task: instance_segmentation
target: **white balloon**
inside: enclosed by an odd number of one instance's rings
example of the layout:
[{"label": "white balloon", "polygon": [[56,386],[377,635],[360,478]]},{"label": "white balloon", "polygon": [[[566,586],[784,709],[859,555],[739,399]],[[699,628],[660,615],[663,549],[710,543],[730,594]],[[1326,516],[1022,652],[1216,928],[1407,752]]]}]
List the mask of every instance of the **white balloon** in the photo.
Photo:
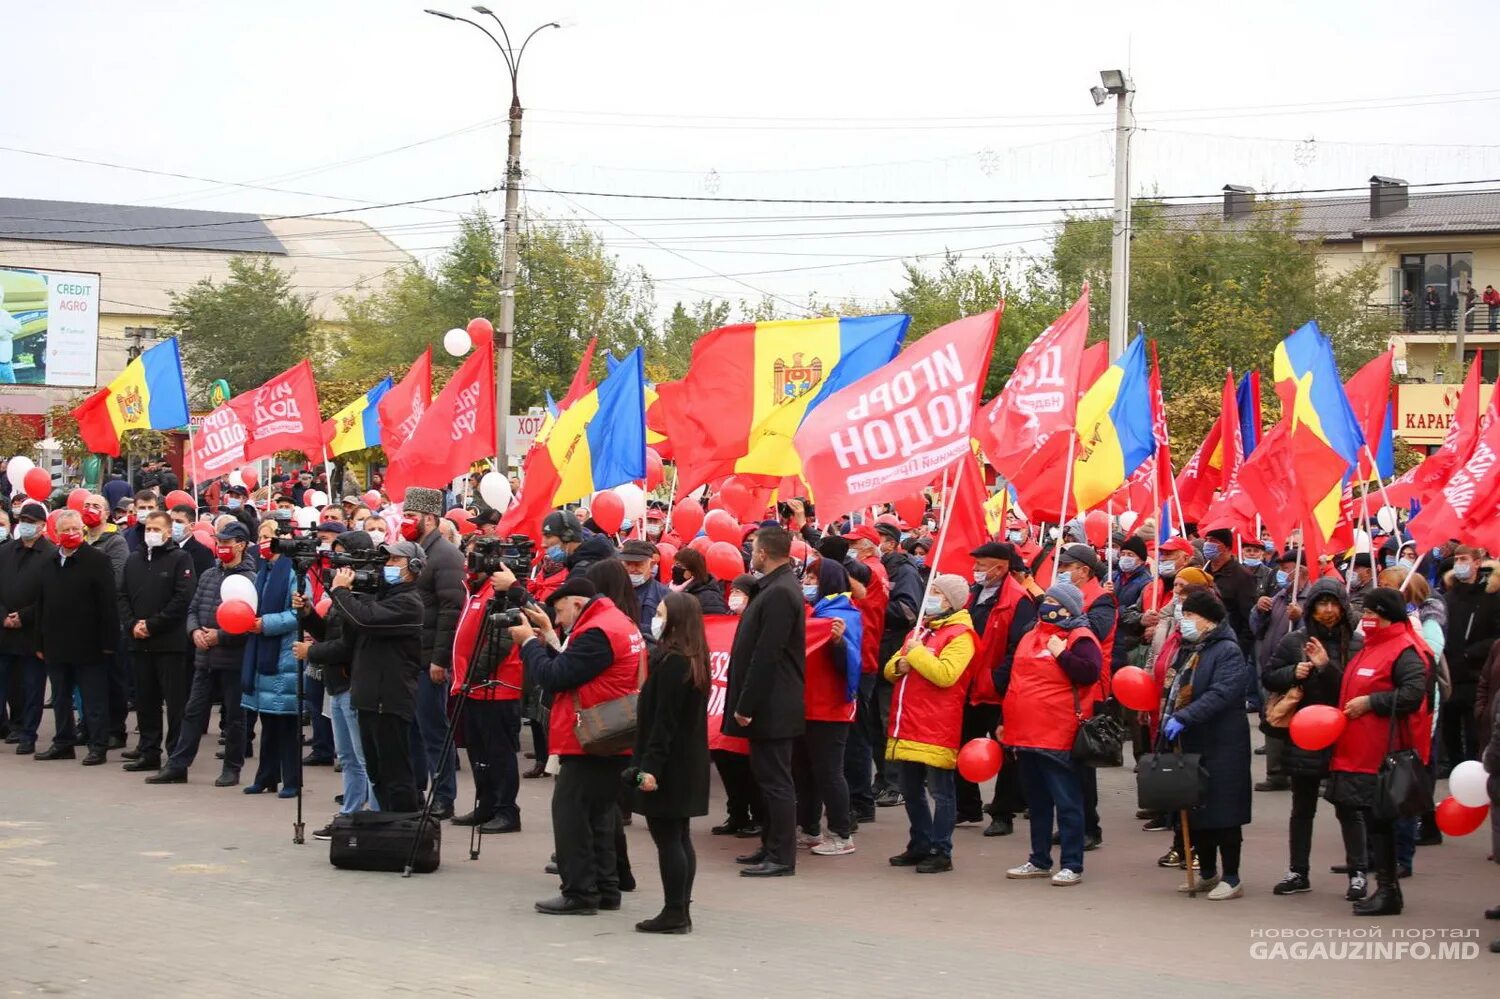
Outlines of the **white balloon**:
[{"label": "white balloon", "polygon": [[315,526],[319,521],[319,511],[314,507],[308,506],[298,509],[294,514],[294,522],[300,527],[307,528]]},{"label": "white balloon", "polygon": [[482,499],[492,508],[499,511],[507,510],[512,498],[512,492],[508,479],[497,472],[491,471],[485,473],[482,477],[479,484],[479,492]]},{"label": "white balloon", "polygon": [[472,347],[472,339],[466,330],[461,328],[454,328],[444,333],[443,345],[446,352],[455,357],[461,357],[467,354]]},{"label": "white balloon", "polygon": [[1369,533],[1363,530],[1356,530],[1354,533],[1354,550],[1356,554],[1361,553],[1370,553],[1372,549],[1371,546],[1371,538]]},{"label": "white balloon", "polygon": [[632,521],[638,521],[644,519],[646,511],[647,498],[644,490],[633,483],[627,483],[614,487],[612,491],[622,500],[625,517]]},{"label": "white balloon", "polygon": [[1488,777],[1481,763],[1475,760],[1467,760],[1455,766],[1448,778],[1450,795],[1461,804],[1471,808],[1490,804],[1486,786]]},{"label": "white balloon", "polygon": [[1383,506],[1377,511],[1376,518],[1378,525],[1387,533],[1395,533],[1398,526],[1397,510],[1393,507]]},{"label": "white balloon", "polygon": [[246,485],[241,475],[240,471],[237,467],[228,474],[228,482],[231,486],[242,487]]},{"label": "white balloon", "polygon": [[7,477],[14,490],[19,492],[24,491],[24,477],[35,465],[33,461],[27,457],[18,454],[10,459],[7,466]]},{"label": "white balloon", "polygon": [[258,610],[258,595],[254,582],[250,577],[239,574],[226,576],[221,585],[221,600],[226,602],[232,600],[239,600],[249,604],[252,610]]},{"label": "white balloon", "polygon": [[310,507],[320,509],[329,503],[328,497],[324,492],[313,490],[304,494],[304,502]]},{"label": "white balloon", "polygon": [[1132,510],[1126,510],[1119,515],[1118,519],[1121,530],[1128,533],[1133,528],[1139,516]]}]

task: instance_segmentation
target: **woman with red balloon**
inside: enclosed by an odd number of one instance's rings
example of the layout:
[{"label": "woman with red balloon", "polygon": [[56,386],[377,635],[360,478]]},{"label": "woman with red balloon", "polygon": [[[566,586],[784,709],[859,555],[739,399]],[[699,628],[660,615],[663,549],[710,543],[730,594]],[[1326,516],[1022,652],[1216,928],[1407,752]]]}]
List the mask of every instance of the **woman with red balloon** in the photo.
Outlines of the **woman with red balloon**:
[{"label": "woman with red balloon", "polygon": [[1433,675],[1431,655],[1411,624],[1402,592],[1380,586],[1366,594],[1361,625],[1365,644],[1345,668],[1338,701],[1348,722],[1334,745],[1326,796],[1335,806],[1363,811],[1367,830],[1370,858],[1378,886],[1374,894],[1353,904],[1353,914],[1363,916],[1397,915],[1402,911],[1403,901],[1396,864],[1394,817],[1387,814],[1380,799],[1379,772],[1388,752],[1412,748],[1425,765],[1430,757],[1430,729],[1429,690]]}]

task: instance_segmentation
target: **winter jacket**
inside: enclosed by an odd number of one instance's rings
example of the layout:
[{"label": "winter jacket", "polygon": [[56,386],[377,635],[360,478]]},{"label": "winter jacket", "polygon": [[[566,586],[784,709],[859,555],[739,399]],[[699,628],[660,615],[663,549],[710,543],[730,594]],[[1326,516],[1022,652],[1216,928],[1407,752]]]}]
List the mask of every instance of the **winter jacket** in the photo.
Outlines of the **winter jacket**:
[{"label": "winter jacket", "polygon": [[1248,654],[1254,644],[1250,620],[1251,612],[1259,595],[1258,591],[1259,585],[1256,575],[1231,556],[1218,570],[1210,570],[1216,589],[1228,612],[1228,620],[1243,651]]},{"label": "winter jacket", "polygon": [[[168,539],[155,550],[145,546],[128,559],[124,572],[126,613],[120,625],[131,638],[131,648],[138,651],[169,653],[183,653],[190,645],[186,625],[187,614],[195,593],[197,580],[191,556]],[[148,637],[143,639],[132,637],[136,621],[146,622]]]},{"label": "winter jacket", "polygon": [[464,557],[454,545],[442,537],[439,531],[434,530],[422,540],[422,547],[425,553],[425,563],[415,583],[416,590],[423,603],[422,654],[427,664],[447,668],[451,663],[453,643],[459,617],[466,600]]},{"label": "winter jacket", "polygon": [[634,587],[640,609],[639,622],[643,634],[650,636],[651,620],[655,617],[657,609],[662,600],[669,591],[668,587],[655,578],[649,578],[642,585]]},{"label": "winter jacket", "polygon": [[[756,582],[756,589],[744,611],[731,648],[723,726],[725,735],[767,739],[791,738],[805,733],[804,699],[806,618],[802,590],[789,564],[784,564]],[[750,725],[742,725],[735,720],[737,714],[751,719]]]},{"label": "winter jacket", "polygon": [[332,606],[347,622],[346,641],[353,643],[348,652],[351,667],[350,702],[357,711],[390,714],[409,720],[413,718],[418,680],[431,663],[423,653],[425,604],[414,583],[402,583],[386,588],[376,595],[356,594],[346,587],[330,591]]},{"label": "winter jacket", "polygon": [[[1252,778],[1250,729],[1244,709],[1247,663],[1227,617],[1197,643],[1185,642],[1177,655],[1176,678],[1167,696],[1167,713],[1185,726],[1179,741],[1183,752],[1201,754],[1201,765],[1209,774],[1206,790],[1198,807],[1192,810],[1191,820],[1198,828],[1215,829],[1246,825],[1251,821]],[[1180,708],[1176,706],[1180,694],[1190,684],[1190,700]]]},{"label": "winter jacket", "polygon": [[646,681],[638,697],[634,766],[656,778],[657,789],[652,792],[635,791],[633,810],[648,817],[684,818],[707,815],[710,779],[707,734],[707,697],[690,683],[691,663],[678,652],[653,653]]},{"label": "winter jacket", "polygon": [[116,651],[119,639],[118,595],[115,586],[113,570],[107,555],[88,545],[82,545],[64,560],[60,555],[49,558],[41,570],[37,604],[38,624],[38,650],[50,664],[102,665],[103,657]]},{"label": "winter jacket", "polygon": [[[1309,586],[1302,602],[1302,627],[1291,632],[1276,645],[1260,672],[1260,683],[1268,692],[1284,694],[1300,686],[1302,693],[1297,710],[1310,705],[1339,705],[1339,692],[1345,666],[1362,646],[1361,636],[1353,628],[1355,620],[1341,584],[1337,580],[1319,579]],[[1301,776],[1321,776],[1326,773],[1330,750],[1311,751],[1302,749],[1290,740],[1289,729],[1263,723],[1261,727],[1267,737],[1284,740],[1283,764],[1288,773]],[[1341,631],[1328,632],[1311,619],[1310,612],[1314,601],[1328,594],[1337,597],[1343,610],[1345,626]],[[1307,660],[1304,647],[1311,637],[1317,637],[1330,659],[1325,666],[1314,668],[1304,680],[1296,680],[1296,665]]]},{"label": "winter jacket", "polygon": [[[285,600],[280,606],[268,606],[265,594],[271,575],[281,570],[278,562],[268,561],[257,571],[256,584],[260,597],[257,613],[262,626],[256,642],[247,642],[241,676],[246,678],[241,703],[244,708],[268,715],[295,715],[298,710],[297,681],[301,665],[293,655],[291,647],[299,633],[297,612],[292,609],[291,595],[297,583],[294,579],[288,587]],[[264,673],[251,660],[259,643],[275,642],[275,673]]]},{"label": "winter jacket", "polygon": [[88,543],[89,547],[95,548],[106,555],[110,562],[114,576],[116,589],[119,620],[123,622],[129,614],[124,592],[124,570],[130,555],[130,549],[124,537],[113,524],[105,524],[98,538]]},{"label": "winter jacket", "polygon": [[1492,569],[1486,582],[1460,583],[1450,570],[1444,577],[1445,593],[1444,597],[1448,610],[1447,640],[1445,650],[1454,689],[1453,707],[1471,711],[1479,676],[1500,632],[1500,562],[1489,560],[1483,566]]},{"label": "winter jacket", "polygon": [[599,533],[587,538],[572,552],[564,558],[569,578],[575,578],[583,575],[594,563],[614,558],[618,552],[607,536]]},{"label": "winter jacket", "polygon": [[729,614],[729,608],[725,598],[723,583],[711,578],[706,580],[695,580],[684,587],[682,591],[685,595],[693,597],[697,600],[704,615]]},{"label": "winter jacket", "polygon": [[[231,569],[218,562],[199,578],[188,612],[186,627],[190,647],[193,651],[195,668],[240,671],[242,664],[244,647],[248,638],[247,634],[232,634],[218,627],[216,613],[222,600],[221,591],[225,578],[232,575],[243,576],[253,582],[256,569],[247,557]],[[206,650],[198,649],[192,642],[192,633],[200,629],[208,629],[217,632],[217,644]]]},{"label": "winter jacket", "polygon": [[1118,624],[1109,669],[1113,672],[1128,664],[1132,655],[1144,640],[1144,630],[1140,620],[1140,602],[1152,579],[1150,571],[1143,565],[1130,573],[1117,570],[1113,578],[1114,595],[1118,608]]},{"label": "winter jacket", "polygon": [[22,624],[19,629],[0,628],[0,655],[34,656],[38,648],[37,625],[37,604],[43,572],[46,566],[57,559],[56,547],[44,537],[38,536],[29,548],[18,540],[0,544],[0,621],[14,611]]},{"label": "winter jacket", "polygon": [[[1475,710],[1479,736],[1477,743],[1481,750],[1489,743],[1492,735],[1491,727],[1497,706],[1500,706],[1500,643],[1495,643],[1477,680]],[[1491,770],[1490,773],[1496,773],[1500,771]]]},{"label": "winter jacket", "polygon": [[920,572],[910,556],[899,549],[883,556],[880,561],[886,572],[889,585],[889,598],[886,608],[881,647],[886,648],[893,642],[898,645],[906,637],[917,622],[924,591],[924,587]]},{"label": "winter jacket", "polygon": [[[956,764],[968,687],[966,676],[979,644],[968,612],[960,609],[944,618],[928,621],[922,639],[904,652],[897,651],[884,666],[884,677],[895,686],[892,696],[885,755],[888,760],[918,762],[937,768],[952,769]],[[904,657],[910,668],[905,674],[896,673],[896,664]]]}]

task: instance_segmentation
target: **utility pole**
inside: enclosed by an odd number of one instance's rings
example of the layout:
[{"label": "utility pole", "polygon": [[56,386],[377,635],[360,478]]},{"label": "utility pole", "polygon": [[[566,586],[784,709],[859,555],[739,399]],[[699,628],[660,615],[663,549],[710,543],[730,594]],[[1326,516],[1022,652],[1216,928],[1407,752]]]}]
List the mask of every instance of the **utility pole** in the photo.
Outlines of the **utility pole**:
[{"label": "utility pole", "polygon": [[451,21],[459,21],[477,27],[495,44],[504,58],[511,86],[505,185],[505,201],[499,321],[496,332],[497,367],[496,372],[496,466],[501,475],[507,472],[507,433],[511,408],[515,322],[515,289],[519,264],[519,192],[522,180],[520,157],[523,111],[518,92],[518,71],[525,49],[535,35],[546,28],[559,28],[559,24],[550,22],[534,28],[517,49],[512,48],[507,30],[496,14],[483,5],[474,5],[471,10],[495,20],[504,43],[481,24],[463,17],[427,8],[426,13]]},{"label": "utility pole", "polygon": [[1456,366],[1461,380],[1465,366],[1465,329],[1468,318],[1465,303],[1465,296],[1469,289],[1469,279],[1461,275],[1454,283],[1455,307],[1455,326]]},{"label": "utility pole", "polygon": [[1107,70],[1100,73],[1103,86],[1090,89],[1096,106],[1102,105],[1111,94],[1116,98],[1114,198],[1114,215],[1112,236],[1109,353],[1111,360],[1119,358],[1125,351],[1128,340],[1128,308],[1129,298],[1131,217],[1129,160],[1133,118],[1131,110],[1135,89],[1132,80],[1121,70]]}]

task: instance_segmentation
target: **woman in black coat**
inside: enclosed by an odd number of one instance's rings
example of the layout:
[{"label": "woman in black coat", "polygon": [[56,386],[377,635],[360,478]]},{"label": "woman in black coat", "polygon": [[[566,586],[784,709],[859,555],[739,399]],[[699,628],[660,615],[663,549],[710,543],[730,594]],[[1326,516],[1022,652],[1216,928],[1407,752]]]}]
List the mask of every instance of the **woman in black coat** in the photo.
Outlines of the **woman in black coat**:
[{"label": "woman in black coat", "polygon": [[682,592],[696,599],[705,615],[717,614],[722,615],[730,613],[725,597],[723,584],[710,573],[703,555],[687,546],[675,553],[672,577],[674,582],[682,586]]},{"label": "woman in black coat", "polygon": [[[1222,602],[1209,589],[1187,594],[1183,601],[1181,627],[1183,643],[1175,664],[1174,677],[1164,705],[1163,734],[1168,741],[1176,741],[1182,752],[1201,754],[1200,763],[1209,775],[1201,803],[1189,814],[1191,841],[1199,857],[1202,876],[1196,887],[1208,890],[1211,901],[1242,897],[1239,873],[1243,826],[1251,820],[1251,750],[1249,726],[1244,709],[1246,663]],[[1222,877],[1217,865],[1222,859]]]},{"label": "woman in black coat", "polygon": [[696,600],[682,593],[668,593],[659,605],[651,626],[658,642],[650,657],[648,676],[638,698],[638,723],[634,755],[637,791],[634,810],[644,815],[657,850],[666,905],[657,917],[637,923],[636,930],[650,933],[691,933],[690,903],[697,859],[690,837],[690,817],[707,815],[709,782],[706,718],[710,684],[709,655],[701,611]]}]

